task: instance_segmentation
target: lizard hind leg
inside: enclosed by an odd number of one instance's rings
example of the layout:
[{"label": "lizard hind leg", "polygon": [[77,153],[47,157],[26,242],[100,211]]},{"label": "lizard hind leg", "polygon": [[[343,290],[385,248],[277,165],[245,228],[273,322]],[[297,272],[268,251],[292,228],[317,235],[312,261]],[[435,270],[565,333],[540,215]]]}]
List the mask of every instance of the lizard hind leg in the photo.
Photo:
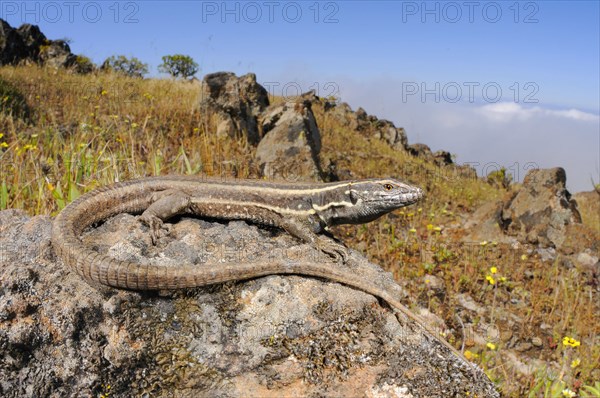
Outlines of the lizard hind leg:
[{"label": "lizard hind leg", "polygon": [[169,228],[164,225],[163,222],[176,215],[185,213],[189,211],[191,200],[189,195],[179,190],[166,190],[153,193],[151,198],[152,204],[140,215],[140,220],[150,228],[152,242],[155,246],[162,235],[162,230],[167,230],[167,234]]}]

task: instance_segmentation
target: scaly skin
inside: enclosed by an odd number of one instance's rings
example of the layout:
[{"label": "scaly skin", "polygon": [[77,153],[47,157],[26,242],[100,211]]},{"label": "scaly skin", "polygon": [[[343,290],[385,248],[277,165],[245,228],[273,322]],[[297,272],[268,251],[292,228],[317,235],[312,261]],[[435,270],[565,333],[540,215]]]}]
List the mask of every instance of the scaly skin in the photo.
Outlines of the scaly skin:
[{"label": "scaly skin", "polygon": [[[129,181],[99,188],[82,196],[69,205],[56,217],[52,227],[52,244],[57,254],[64,262],[87,280],[118,288],[137,290],[166,290],[196,287],[275,274],[297,274],[324,278],[356,288],[386,301],[391,307],[423,328],[460,358],[463,356],[443,339],[438,339],[424,321],[410,311],[395,298],[401,294],[399,286],[378,276],[364,277],[372,273],[358,262],[344,263],[293,262],[282,260],[273,262],[221,264],[213,268],[192,266],[168,267],[117,260],[86,247],[79,239],[83,231],[94,224],[121,213],[142,214],[141,219],[149,225],[153,234],[158,234],[162,222],[175,214],[188,213],[226,219],[240,219],[282,227],[295,236],[312,243],[335,258],[348,259],[348,254],[344,247],[316,233],[329,225],[367,222],[396,208],[414,203],[422,197],[421,190],[390,179],[356,181],[325,184],[270,184],[259,181],[235,180],[227,182],[201,177],[166,176]],[[393,186],[401,195],[396,194],[396,203],[388,204],[371,213],[363,207],[374,206],[369,198],[371,184],[378,199],[382,194],[378,191],[381,184]],[[232,198],[237,202],[256,203],[252,206],[230,204]],[[272,209],[266,209],[257,205],[257,201],[265,201]],[[288,209],[296,215],[284,214]],[[262,189],[257,196],[254,191]]]}]

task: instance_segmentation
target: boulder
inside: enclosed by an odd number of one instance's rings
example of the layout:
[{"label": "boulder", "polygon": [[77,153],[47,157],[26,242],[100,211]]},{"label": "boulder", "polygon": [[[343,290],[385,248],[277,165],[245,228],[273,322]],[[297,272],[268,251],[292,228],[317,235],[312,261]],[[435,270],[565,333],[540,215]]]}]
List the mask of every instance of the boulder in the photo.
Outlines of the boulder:
[{"label": "boulder", "polygon": [[322,174],[318,156],[321,149],[321,136],[311,106],[311,102],[302,98],[296,102],[288,102],[270,107],[263,113],[261,125],[264,136],[257,147],[256,159],[262,175],[270,179],[276,178],[291,181],[299,180],[320,181]]},{"label": "boulder", "polygon": [[[24,62],[33,62],[57,68],[65,68],[74,66],[77,60],[77,56],[71,52],[69,45],[63,40],[48,40],[37,25],[23,24],[17,29],[12,28],[9,24],[0,19],[0,65],[10,64],[14,65]],[[87,73],[92,70],[86,70]]]},{"label": "boulder", "polygon": [[15,64],[26,58],[28,55],[28,49],[19,33],[6,22],[0,18],[0,65]]},{"label": "boulder", "polygon": [[571,195],[565,188],[566,172],[561,168],[531,170],[526,176],[521,187],[516,191],[507,193],[502,200],[483,204],[463,226],[468,233],[464,239],[468,241],[477,241],[490,240],[513,244],[517,242],[535,244],[542,248],[558,248],[562,253],[570,255],[581,251],[587,248],[598,248],[599,244],[593,232],[581,224],[581,217],[575,201],[571,199]]},{"label": "boulder", "polygon": [[[291,275],[276,275],[175,292],[132,292],[90,285],[59,262],[50,247],[50,217],[30,217],[20,211],[2,211],[0,215],[0,396],[29,397],[54,396],[216,396],[239,397],[291,396],[465,396],[499,397],[493,385],[481,370],[449,352],[446,347],[369,294],[327,280]],[[121,259],[159,263],[168,267],[186,263],[216,268],[224,261],[269,261],[276,257],[303,261],[326,261],[309,245],[301,244],[284,232],[266,230],[242,222],[218,223],[183,217],[171,225],[170,233],[153,246],[146,228],[133,215],[121,214],[82,234],[86,245]],[[352,252],[353,271],[400,296],[404,294],[389,274]]]},{"label": "boulder", "polygon": [[510,201],[505,203],[501,218],[507,234],[516,237],[521,241],[553,247],[560,247],[565,239],[565,232],[568,224],[581,223],[581,217],[578,211],[576,202],[571,199],[571,195],[566,189],[566,174],[563,168],[558,167],[550,169],[537,169],[529,171],[525,177],[522,186]]},{"label": "boulder", "polygon": [[203,80],[202,85],[200,105],[202,112],[206,115],[214,115],[217,119],[217,134],[232,137],[245,136],[250,144],[256,145],[259,141],[261,136],[258,127],[258,117],[269,105],[268,93],[261,85],[256,82],[256,75],[251,73],[238,77],[232,72],[219,72],[206,75]]}]

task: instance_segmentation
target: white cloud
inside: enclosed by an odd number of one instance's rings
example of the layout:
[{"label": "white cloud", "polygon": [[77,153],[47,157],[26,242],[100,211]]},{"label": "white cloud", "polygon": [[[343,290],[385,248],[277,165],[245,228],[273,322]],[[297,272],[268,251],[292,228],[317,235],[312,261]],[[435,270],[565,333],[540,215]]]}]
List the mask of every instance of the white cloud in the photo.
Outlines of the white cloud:
[{"label": "white cloud", "polygon": [[512,121],[516,119],[521,121],[530,119],[536,117],[550,117],[565,118],[585,122],[598,123],[600,116],[574,109],[560,110],[546,109],[538,106],[530,107],[525,107],[520,104],[512,102],[498,102],[500,103],[487,104],[479,107],[478,110],[482,115],[493,121],[504,122]]}]

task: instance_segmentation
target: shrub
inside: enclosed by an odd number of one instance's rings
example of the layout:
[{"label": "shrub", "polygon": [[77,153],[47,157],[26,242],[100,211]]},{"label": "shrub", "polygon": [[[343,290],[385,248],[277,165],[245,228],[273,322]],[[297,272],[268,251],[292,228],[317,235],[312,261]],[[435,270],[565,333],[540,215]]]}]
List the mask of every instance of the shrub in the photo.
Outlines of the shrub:
[{"label": "shrub", "polygon": [[167,73],[176,78],[181,77],[185,79],[189,78],[195,75],[199,71],[198,65],[190,56],[178,54],[173,55],[162,56],[163,63],[158,67],[159,72],[163,73]]},{"label": "shrub", "polygon": [[122,54],[118,56],[112,56],[106,59],[102,64],[101,69],[105,70],[109,70],[126,75],[131,77],[135,77],[142,78],[148,73],[148,65],[144,63],[135,57],[128,58]]}]

